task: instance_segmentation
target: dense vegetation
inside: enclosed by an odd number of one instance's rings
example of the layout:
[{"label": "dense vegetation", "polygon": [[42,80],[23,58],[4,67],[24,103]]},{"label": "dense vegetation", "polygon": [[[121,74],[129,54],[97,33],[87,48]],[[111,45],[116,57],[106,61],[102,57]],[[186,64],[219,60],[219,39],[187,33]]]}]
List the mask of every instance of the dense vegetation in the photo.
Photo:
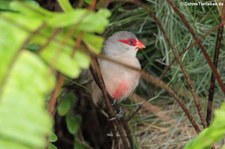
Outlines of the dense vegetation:
[{"label": "dense vegetation", "polygon": [[[223,104],[225,89],[224,85],[225,75],[225,55],[223,33],[225,17],[225,6],[222,0],[206,1],[188,1],[178,0],[174,1],[168,0],[110,0],[106,1],[84,0],[0,0],[0,58],[1,62],[0,77],[0,149],[33,149],[56,148],[60,149],[111,148],[170,148],[203,149],[212,147],[219,148],[225,148],[222,142],[225,130],[225,108]],[[78,80],[81,72],[90,67],[98,67],[95,63],[95,57],[101,57],[100,53],[105,39],[115,32],[123,30],[131,31],[146,44],[146,48],[137,54],[143,69],[140,83],[135,93],[126,100],[113,107],[109,105],[104,110],[94,105],[86,89]],[[126,113],[124,118],[111,121],[107,118],[113,116],[121,106]],[[96,81],[102,80],[100,77],[96,77]]]}]

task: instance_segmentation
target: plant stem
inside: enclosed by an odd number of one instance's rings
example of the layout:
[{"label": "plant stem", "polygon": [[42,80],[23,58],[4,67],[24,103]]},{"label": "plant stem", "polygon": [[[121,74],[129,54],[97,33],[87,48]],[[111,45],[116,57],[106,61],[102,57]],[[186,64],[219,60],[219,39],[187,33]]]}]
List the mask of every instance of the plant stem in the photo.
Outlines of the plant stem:
[{"label": "plant stem", "polygon": [[[211,76],[209,92],[208,98],[207,113],[206,118],[207,124],[209,127],[211,120],[212,113],[213,107],[213,101],[215,85],[215,77],[212,72]],[[222,27],[218,28],[217,38],[214,52],[214,56],[213,63],[217,69],[219,59],[219,55],[223,37],[222,38],[224,27],[225,26],[220,26]],[[223,12],[225,11],[225,6],[223,5],[222,11],[221,22],[225,21],[224,20],[224,16]]]}]

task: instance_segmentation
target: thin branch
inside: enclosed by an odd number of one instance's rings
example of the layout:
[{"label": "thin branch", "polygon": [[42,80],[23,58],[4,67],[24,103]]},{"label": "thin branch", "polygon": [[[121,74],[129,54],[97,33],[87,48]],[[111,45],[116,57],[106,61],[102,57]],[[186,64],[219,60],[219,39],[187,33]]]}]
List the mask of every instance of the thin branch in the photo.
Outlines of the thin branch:
[{"label": "thin branch", "polygon": [[[212,112],[213,106],[213,100],[215,85],[215,78],[212,72],[211,76],[210,85],[208,99],[207,112],[206,119],[208,127],[210,125]],[[214,52],[214,57],[213,62],[216,68],[217,68],[219,55],[219,51],[221,47],[222,36],[223,32],[223,27],[222,27],[218,29],[217,38],[216,44]]]},{"label": "thin branch", "polygon": [[[203,35],[201,37],[202,41],[204,39],[210,34],[215,31],[224,26],[225,22],[225,19],[224,21],[220,21],[222,22],[208,31]],[[163,79],[165,75],[171,67],[176,61],[176,58],[174,58],[169,65],[167,65],[160,76],[161,79]],[[183,49],[183,51],[179,53],[179,57],[183,57],[181,56],[196,44],[195,40],[194,42],[191,43],[188,47]]]},{"label": "thin branch", "polygon": [[[98,84],[102,92],[103,96],[105,100],[106,105],[109,113],[109,119],[113,118],[115,115],[116,117],[116,115],[111,104],[110,99],[106,90],[106,89],[101,73],[98,62],[96,58],[92,56],[91,59],[92,57],[92,63],[91,70],[92,74],[94,77],[96,82],[98,82]],[[124,147],[124,148],[128,148],[128,145],[125,137],[123,133],[123,131],[120,124],[119,123],[117,119],[116,119],[112,122],[114,123],[114,127],[117,127],[119,133],[123,143]]]},{"label": "thin branch", "polygon": [[[142,108],[142,107],[146,109],[152,113],[166,123],[171,125],[172,126],[176,124],[177,122],[177,121],[169,116],[168,113],[161,111],[163,110],[158,107],[148,102],[148,100],[141,97],[134,93],[134,94],[130,96],[131,99],[137,103],[140,103],[141,102],[145,104],[140,104],[138,108],[137,109],[134,113],[137,113],[138,111],[138,109]],[[131,118],[134,114],[132,114],[128,120],[132,119]]]},{"label": "thin branch", "polygon": [[205,129],[206,125],[206,122],[203,115],[201,105],[199,99],[199,97],[198,97],[194,88],[194,86],[193,82],[190,77],[185,67],[185,66],[182,61],[181,61],[179,56],[176,51],[177,51],[170,40],[161,24],[155,15],[151,14],[150,14],[157,24],[163,34],[165,39],[166,39],[167,43],[171,49],[174,55],[176,60],[180,65],[180,67],[188,84],[189,88],[195,102],[196,107],[200,118],[203,126]]},{"label": "thin branch", "polygon": [[65,77],[63,75],[59,74],[58,74],[59,76],[58,77],[56,86],[52,93],[49,103],[48,108],[49,113],[52,115],[54,115],[56,103],[57,103],[58,94],[60,93],[60,90],[64,83]]},{"label": "thin branch", "polygon": [[[119,62],[104,55],[99,55],[98,57],[102,59],[104,59],[121,65],[136,71],[140,72],[142,76],[145,80],[150,82],[156,86],[164,89],[176,100],[183,110],[187,116],[197,133],[201,132],[200,131],[200,130],[194,119],[191,114],[189,110],[188,110],[183,102],[178,96],[175,92],[169,85],[164,83],[163,81],[156,77],[155,77],[148,73],[135,67],[125,64]],[[94,54],[92,51],[87,51],[87,49],[83,49],[91,55]]]},{"label": "thin branch", "polygon": [[[222,21],[222,22],[208,31],[203,35],[202,34],[201,39],[204,39],[210,34],[219,28],[223,27],[225,23],[225,21]],[[160,78],[161,81],[165,76],[166,74],[174,63],[177,62],[176,59],[177,58],[174,58],[169,65],[166,66],[159,78]],[[186,52],[196,44],[195,40],[194,42],[191,43],[188,47],[183,49],[183,51],[179,53],[179,58],[183,56],[182,55]],[[127,120],[128,121],[137,113],[141,110],[142,106],[139,106],[136,110]],[[143,107],[148,106],[149,102],[147,100],[140,105],[143,105]],[[156,88],[155,86],[153,89],[153,93],[156,89]],[[138,4],[142,5],[141,3]]]},{"label": "thin branch", "polygon": [[[111,104],[112,102],[110,97],[106,89],[101,73],[97,59],[97,58],[92,56],[91,58],[92,60],[91,70],[93,77],[94,75],[95,81],[97,81],[100,88],[102,90],[103,96],[104,97],[107,108],[109,111],[110,120],[114,115],[115,117],[115,111],[114,113],[113,108]],[[130,133],[129,129],[127,125],[127,123],[123,123],[123,125],[120,124],[118,120],[113,121],[113,123],[114,128],[113,131],[114,140],[118,145],[118,141],[116,135],[116,131],[118,128],[118,131],[121,137],[124,147],[124,148],[128,148],[128,145],[125,137],[123,133],[122,126],[124,126],[124,128],[127,134],[130,145],[133,146],[133,142],[131,138],[130,140]],[[91,4],[88,9],[90,10],[94,10],[96,7],[96,0],[93,0]],[[81,35],[82,37],[82,34]]]},{"label": "thin branch", "polygon": [[222,80],[217,70],[211,60],[204,45],[203,45],[201,40],[194,31],[194,30],[189,23],[184,15],[178,8],[171,0],[167,0],[167,1],[169,4],[173,9],[180,17],[183,22],[186,26],[192,35],[195,40],[196,44],[198,44],[208,64],[212,70],[213,74],[214,74],[215,78],[217,81],[224,94],[225,94],[225,85],[224,85]]},{"label": "thin branch", "polygon": [[[207,124],[209,127],[211,120],[212,113],[213,107],[213,100],[215,85],[215,78],[213,74],[212,72],[211,77],[209,92],[208,98],[207,113],[206,118]],[[216,43],[214,52],[214,56],[213,63],[217,69],[219,59],[219,55],[222,42],[223,36],[222,36],[223,34],[224,26],[221,26],[218,30]],[[224,15],[225,7],[225,2],[224,0],[223,4],[221,16],[221,22],[224,21],[225,21]]]}]

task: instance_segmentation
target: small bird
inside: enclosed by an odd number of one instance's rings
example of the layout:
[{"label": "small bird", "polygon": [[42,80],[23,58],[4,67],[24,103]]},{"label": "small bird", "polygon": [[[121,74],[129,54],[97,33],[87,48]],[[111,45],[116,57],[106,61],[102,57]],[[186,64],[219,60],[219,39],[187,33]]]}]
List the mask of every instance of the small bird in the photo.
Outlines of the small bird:
[{"label": "small bird", "polygon": [[[101,72],[107,91],[112,98],[116,101],[120,101],[126,98],[134,91],[137,86],[139,82],[140,77],[140,73],[127,67],[117,63],[104,59],[98,59],[99,64]],[[139,49],[145,48],[145,45],[139,40],[137,38],[133,33],[126,31],[120,31],[115,33],[105,41],[103,52],[103,54],[116,61],[121,63],[135,67],[141,69],[140,63],[136,57],[136,54]],[[88,87],[91,93],[92,97],[94,103],[97,104],[101,101],[102,97],[101,91],[94,80],[89,83]],[[90,75],[90,70],[83,72],[83,78],[89,80],[91,80],[86,78]]]}]

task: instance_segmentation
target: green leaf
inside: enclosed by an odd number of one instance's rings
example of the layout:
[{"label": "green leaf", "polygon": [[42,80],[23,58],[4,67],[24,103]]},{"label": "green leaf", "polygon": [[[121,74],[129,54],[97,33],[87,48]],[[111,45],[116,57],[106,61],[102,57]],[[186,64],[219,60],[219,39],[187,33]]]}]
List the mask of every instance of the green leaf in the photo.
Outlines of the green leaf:
[{"label": "green leaf", "polygon": [[48,149],[57,149],[57,148],[54,144],[50,143],[49,144]]},{"label": "green leaf", "polygon": [[220,140],[224,137],[225,129],[225,104],[223,104],[219,110],[218,108],[215,112],[215,118],[213,122],[209,127],[205,129],[194,139],[189,142],[185,147],[185,149],[210,149],[210,146],[214,143],[215,143]]},{"label": "green leaf", "polygon": [[[16,0],[1,0],[0,5],[0,9],[7,10],[12,10],[10,6],[10,2],[11,3]],[[37,4],[35,5],[39,4],[33,0],[24,0],[22,1],[28,3],[33,4]]]},{"label": "green leaf", "polygon": [[82,144],[81,141],[77,139],[76,138],[74,145],[75,143],[74,148],[75,149],[88,149],[87,145],[86,147],[85,145],[82,141]]},{"label": "green leaf", "polygon": [[108,10],[104,9],[100,10],[96,13],[88,10],[82,9],[76,9],[70,12],[64,13],[63,13],[56,15],[48,20],[48,24],[53,27],[68,27],[74,25],[75,28],[76,26],[76,31],[94,32],[101,33],[104,31],[106,26],[109,22],[107,18],[109,17],[110,13]]},{"label": "green leaf", "polygon": [[[3,78],[7,72],[7,68],[8,69],[11,62],[11,61],[23,44],[23,43],[29,34],[29,33],[23,30],[16,25],[18,24],[23,25],[29,30],[34,30],[38,28],[41,23],[42,22],[33,19],[29,19],[29,20],[20,15],[16,14],[9,13],[5,13],[1,15],[0,24],[1,31],[0,38],[0,43],[1,47],[0,52],[1,65],[0,70],[0,84],[2,80],[3,82]],[[13,41],[13,44],[10,42]]]},{"label": "green leaf", "polygon": [[[80,73],[81,69],[89,67],[90,59],[82,50],[76,48],[76,34],[83,32],[84,34],[85,43],[96,53],[100,51],[103,40],[101,37],[93,34],[103,32],[108,22],[108,15],[110,14],[108,10],[101,10],[97,12],[93,12],[85,9],[77,9],[70,12],[62,13],[54,13],[42,8],[34,1],[27,2],[15,1],[10,4],[10,8],[16,12],[2,12],[0,18],[0,26],[1,30],[0,39],[0,57],[1,61],[0,74],[0,133],[0,148],[3,149],[25,149],[29,148],[36,149],[45,148],[46,144],[46,138],[52,133],[52,120],[46,109],[46,99],[55,84],[55,77],[52,72],[53,68],[69,77],[76,77]],[[66,117],[66,123],[71,134],[76,134],[81,125],[81,117],[77,115],[74,116],[68,112],[69,107],[67,102],[61,110],[61,114],[68,113]],[[75,28],[77,32],[69,36],[68,31],[72,31]],[[35,50],[35,54],[23,48],[27,47],[31,50]],[[54,135],[49,141],[54,141],[57,139]],[[60,32],[56,33],[57,29]]]},{"label": "green leaf", "polygon": [[65,1],[62,0],[63,6],[65,2],[66,12],[67,13],[54,13],[46,10],[37,5],[28,3],[24,3],[16,1],[17,2],[12,2],[10,5],[12,10],[18,11],[26,16],[32,17],[33,18],[37,18],[42,21],[44,21],[50,26],[54,28],[64,27],[70,27],[72,26],[76,28],[76,31],[94,32],[101,33],[105,30],[107,24],[109,23],[108,18],[111,14],[109,10],[105,9],[102,9],[97,12],[90,11],[86,9],[73,9],[70,6],[69,2]]},{"label": "green leaf", "polygon": [[53,132],[52,131],[49,137],[49,142],[56,142],[58,139],[57,135]]},{"label": "green leaf", "polygon": [[[40,53],[41,57],[52,67],[56,69],[62,73],[70,77],[70,78],[74,78],[78,76],[81,70],[81,68],[88,68],[90,61],[89,57],[85,54],[77,49],[74,49],[76,42],[72,40],[74,39],[69,38],[63,33],[59,33],[59,35],[54,37],[50,43],[46,46],[44,46],[44,47]],[[46,38],[41,37],[37,37],[33,40],[34,44],[35,42],[41,45],[46,44],[49,40],[48,36],[47,34]],[[73,51],[76,50],[75,52]]]},{"label": "green leaf", "polygon": [[73,115],[70,113],[68,113],[66,117],[66,122],[68,130],[71,134],[75,135],[77,132],[79,130],[82,119],[80,115]]},{"label": "green leaf", "polygon": [[34,2],[24,3],[26,2],[16,1],[12,1],[14,2],[10,3],[10,6],[12,10],[19,11],[22,15],[23,17],[26,16],[30,18],[31,18],[41,21],[45,21],[54,15],[53,13],[42,8],[37,4],[39,3]]},{"label": "green leaf", "polygon": [[85,0],[86,3],[90,5],[91,3],[92,5],[93,0]]},{"label": "green leaf", "polygon": [[62,100],[61,103],[60,103],[58,108],[58,112],[60,116],[65,116],[70,110],[76,99],[76,97],[74,93],[70,92],[61,99]]},{"label": "green leaf", "polygon": [[105,9],[100,9],[97,14],[100,16],[103,16],[107,18],[111,16],[111,12],[109,10]]},{"label": "green leaf", "polygon": [[0,138],[0,145],[1,149],[31,149],[31,147],[24,144],[19,143],[21,142],[16,142],[12,143],[12,141],[8,139]]},{"label": "green leaf", "polygon": [[96,53],[100,53],[101,50],[103,45],[104,39],[101,37],[93,34],[85,33],[83,36],[83,40],[88,47],[91,51]]},{"label": "green leaf", "polygon": [[11,1],[9,0],[2,0],[0,3],[0,10],[9,10],[10,8],[9,4],[10,4]]},{"label": "green leaf", "polygon": [[224,146],[223,144],[222,149],[225,149],[225,145]]},{"label": "green leaf", "polygon": [[10,68],[11,70],[7,77],[1,96],[0,109],[0,136],[5,139],[1,141],[0,148],[5,148],[5,140],[9,146],[13,145],[16,141],[21,146],[28,146],[35,149],[41,148],[45,148],[46,142],[45,137],[50,134],[51,126],[51,119],[48,113],[45,108],[45,98],[47,94],[53,88],[55,80],[53,75],[49,71],[46,65],[35,55],[27,51],[22,51],[16,60],[16,63]]},{"label": "green leaf", "polygon": [[55,42],[51,42],[46,48],[44,48],[40,54],[44,59],[45,61],[49,63],[49,65],[55,68],[61,72],[62,73],[72,78],[77,77],[79,74],[81,70],[79,64],[74,56],[72,56],[72,47],[68,47],[62,44],[60,46],[59,44]]},{"label": "green leaf", "polygon": [[53,87],[55,82],[54,77],[50,72],[48,68],[39,57],[23,49],[24,43],[30,33],[38,28],[42,22],[35,18],[28,18],[18,13],[10,13],[6,12],[1,14],[0,25],[1,30],[0,39],[0,57],[1,61],[0,74],[1,91],[0,114],[0,149],[9,148],[15,148],[20,149],[27,148],[31,148],[35,149],[44,148],[46,144],[46,136],[48,136],[51,130],[52,123],[51,118],[45,108],[45,101],[46,95],[50,92]]},{"label": "green leaf", "polygon": [[50,17],[49,24],[50,26],[55,27],[64,27],[79,24],[77,23],[81,23],[81,19],[82,21],[84,16],[85,17],[88,16],[91,12],[87,11],[89,10],[81,9],[76,9],[72,11],[71,12],[63,13],[58,14],[51,18]]},{"label": "green leaf", "polygon": [[29,44],[31,45],[27,45],[26,48],[27,49],[31,51],[37,52],[40,48],[41,47],[35,44]]},{"label": "green leaf", "polygon": [[69,1],[70,0],[58,0],[58,2],[63,11],[68,12],[72,11],[73,9]]},{"label": "green leaf", "polygon": [[[58,70],[62,73],[72,78],[76,77],[79,75],[81,67],[82,68],[87,68],[89,65],[90,61],[88,57],[84,54],[80,52],[75,52],[74,56],[72,56],[73,51],[76,43],[75,42],[71,37],[67,37],[69,33],[60,32],[57,36],[52,39],[52,41],[43,48],[41,53],[40,53],[44,60],[49,63],[50,66]],[[11,14],[11,16],[16,16],[16,23],[18,23],[22,25],[31,31],[34,29],[29,29],[34,25],[39,25],[39,27],[44,20],[46,22],[50,18],[55,16],[59,16],[62,14],[56,13],[54,14],[42,9],[38,6],[34,5],[30,5],[19,2],[14,2],[10,5],[12,5],[14,9],[22,12],[22,14]],[[32,44],[41,47],[41,45],[44,45],[49,42],[51,34],[56,29],[45,26],[47,27],[41,29],[41,34],[37,34],[36,36],[32,38]],[[23,14],[28,15],[25,18]],[[59,21],[62,22],[64,21]]]},{"label": "green leaf", "polygon": [[76,59],[76,60],[81,68],[85,69],[89,67],[90,61],[90,57],[85,54],[85,53],[80,50],[78,50],[75,52],[74,59]]}]

